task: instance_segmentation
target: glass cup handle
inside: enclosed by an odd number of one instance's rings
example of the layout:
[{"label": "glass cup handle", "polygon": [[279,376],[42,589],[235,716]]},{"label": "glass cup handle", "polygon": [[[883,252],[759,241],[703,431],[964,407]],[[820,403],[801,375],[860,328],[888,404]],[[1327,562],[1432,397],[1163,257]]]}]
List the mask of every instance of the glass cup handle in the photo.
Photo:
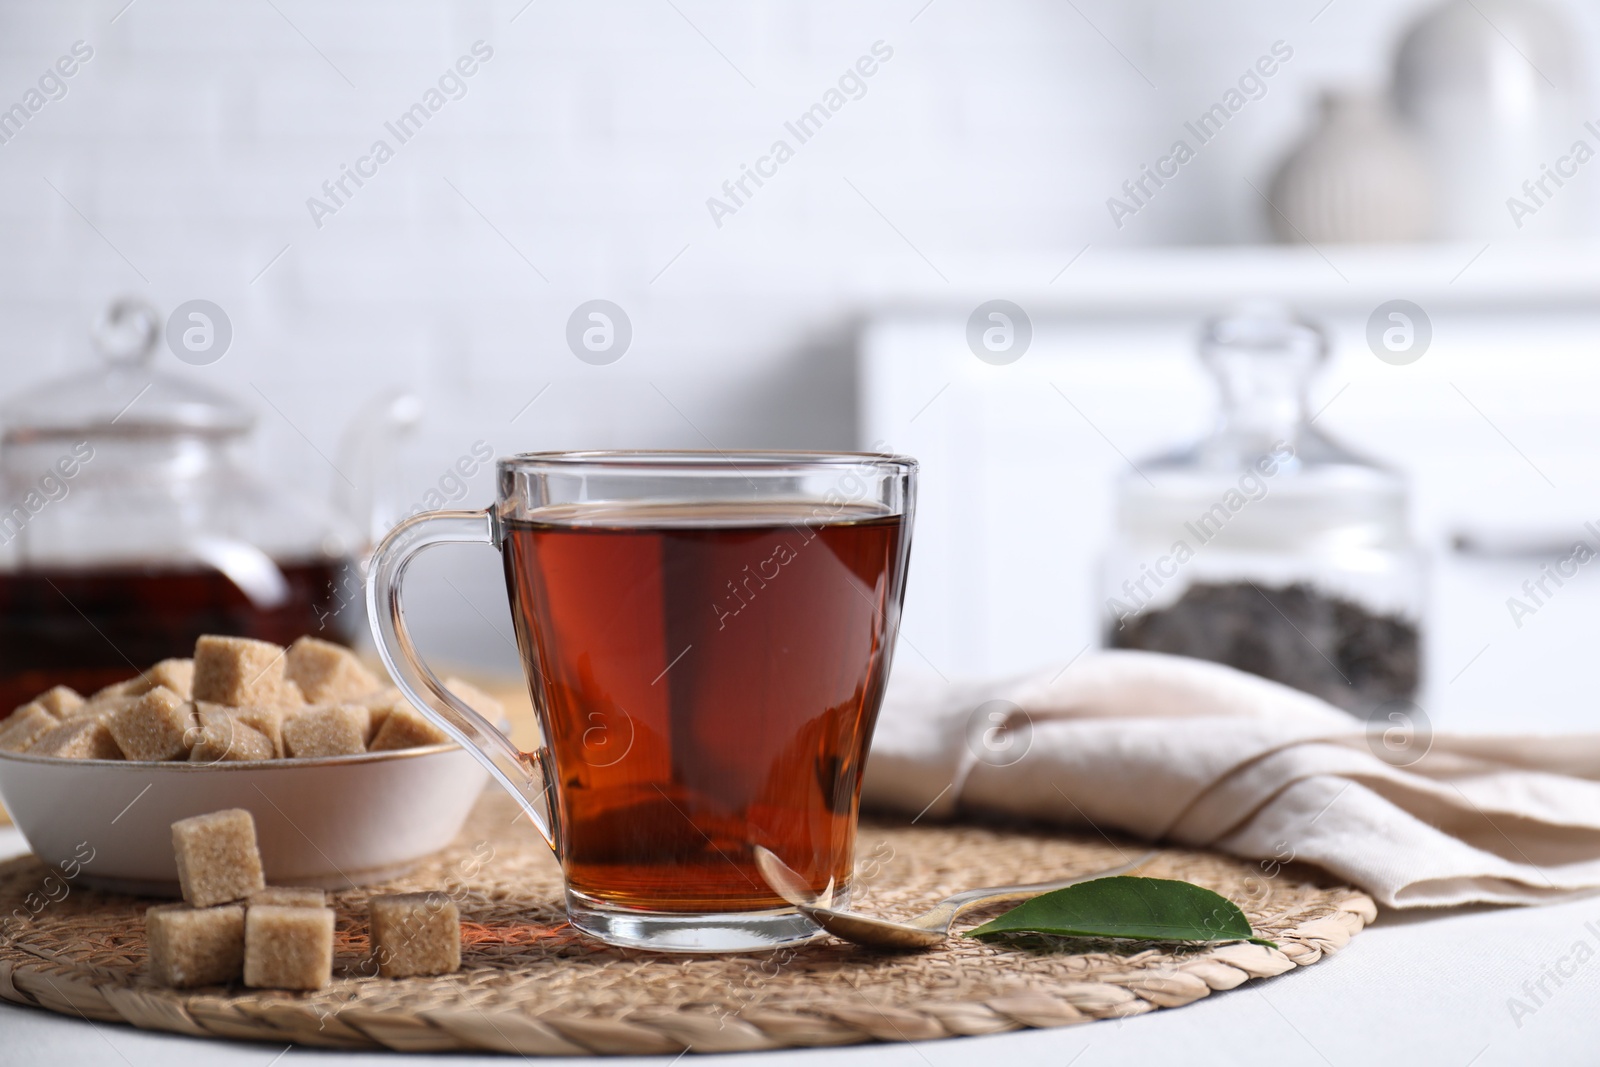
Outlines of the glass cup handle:
[{"label": "glass cup handle", "polygon": [[394,527],[372,553],[366,593],[368,614],[378,653],[400,690],[421,712],[471,753],[520,804],[545,840],[554,849],[547,781],[539,760],[519,750],[500,730],[450,692],[417,654],[405,623],[400,593],[403,577],[414,555],[435,544],[462,543],[498,545],[499,537],[491,509],[475,511],[434,511],[407,518]]}]

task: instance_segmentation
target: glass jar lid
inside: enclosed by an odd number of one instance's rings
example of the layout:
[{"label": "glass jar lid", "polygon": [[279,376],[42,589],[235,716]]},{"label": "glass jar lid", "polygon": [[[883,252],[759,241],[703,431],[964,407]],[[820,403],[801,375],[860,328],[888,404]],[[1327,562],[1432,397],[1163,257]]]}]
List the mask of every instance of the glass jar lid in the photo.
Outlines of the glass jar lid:
[{"label": "glass jar lid", "polygon": [[7,399],[0,407],[3,443],[20,443],[56,437],[202,435],[228,437],[246,433],[254,423],[254,412],[224,393],[153,369],[152,356],[163,327],[158,312],[143,301],[124,299],[113,303],[95,324],[90,334],[103,365],[51,380]]}]

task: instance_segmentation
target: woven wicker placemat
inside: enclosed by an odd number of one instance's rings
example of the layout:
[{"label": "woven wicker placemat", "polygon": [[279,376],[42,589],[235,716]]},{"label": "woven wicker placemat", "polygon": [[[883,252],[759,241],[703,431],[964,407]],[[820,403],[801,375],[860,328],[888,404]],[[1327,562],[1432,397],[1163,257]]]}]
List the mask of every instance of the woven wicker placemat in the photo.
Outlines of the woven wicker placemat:
[{"label": "woven wicker placemat", "polygon": [[[632,1054],[750,1050],[877,1041],[912,1041],[1064,1025],[1184,1005],[1217,990],[1305,966],[1338,949],[1376,915],[1370,898],[1306,868],[1267,866],[1198,851],[1166,850],[1141,873],[1190,880],[1230,896],[1277,949],[1248,944],[1185,948],[1074,940],[1019,948],[954,938],[943,947],[918,955],[875,955],[832,940],[762,956],[666,956],[600,946],[566,927],[559,906],[559,871],[546,849],[506,797],[488,794],[454,847],[383,890],[444,889],[457,898],[463,917],[463,970],[445,978],[391,980],[360,977],[367,946],[364,889],[335,894],[339,920],[334,984],[312,995],[233,988],[177,992],[156,986],[145,976],[144,901],[47,881],[51,872],[32,857],[0,863],[0,998],[73,1016],[186,1034],[343,1048],[500,1051],[534,1055]],[[1055,878],[1121,863],[1120,847],[1104,839],[1028,829],[867,821],[859,837],[856,904],[877,914],[907,916],[964,887]]]}]

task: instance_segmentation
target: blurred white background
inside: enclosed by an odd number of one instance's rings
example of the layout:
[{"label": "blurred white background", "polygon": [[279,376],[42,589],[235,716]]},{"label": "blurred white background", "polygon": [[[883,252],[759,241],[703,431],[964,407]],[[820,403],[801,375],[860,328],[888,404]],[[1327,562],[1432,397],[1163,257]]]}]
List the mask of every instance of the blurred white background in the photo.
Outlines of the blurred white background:
[{"label": "blurred white background", "polygon": [[[499,452],[576,447],[858,447],[881,439],[928,459],[955,455],[936,476],[978,483],[1003,464],[1018,472],[1005,494],[978,498],[990,531],[958,551],[961,505],[923,515],[907,632],[949,674],[1004,670],[1075,652],[1093,636],[1089,575],[1109,529],[1109,483],[1121,460],[1204,428],[1210,400],[1187,355],[1198,318],[1229,300],[1271,291],[1291,296],[1334,328],[1337,357],[1316,391],[1330,427],[1416,476],[1419,530],[1436,552],[1461,523],[1560,526],[1599,513],[1589,429],[1600,384],[1590,373],[1600,269],[1581,242],[1600,171],[1565,192],[1562,229],[1547,215],[1482,245],[1329,255],[1248,248],[1270,237],[1259,188],[1310,121],[1322,87],[1383,88],[1397,37],[1422,4],[1373,0],[1074,0],[721,3],[692,0],[421,2],[14,0],[0,7],[0,109],[20,99],[79,40],[94,54],[0,149],[0,359],[6,392],[86,364],[88,322],[115,295],[136,294],[165,311],[190,298],[215,301],[233,321],[232,349],[210,367],[167,367],[229,390],[260,409],[259,457],[277,478],[319,495],[337,486],[341,433],[365,402],[395,387],[423,398],[423,425],[397,458],[418,501],[477,440]],[[497,564],[490,552],[462,550],[427,561],[417,589],[424,643],[449,658],[512,666]],[[1253,100],[1147,208],[1117,228],[1105,203],[1278,42],[1294,53]],[[306,202],[357,160],[479,40],[494,52],[414,137],[318,226]],[[880,41],[893,55],[792,159],[719,225],[707,206]],[[990,370],[963,354],[961,329],[973,305],[998,295],[1022,303],[1041,326],[1036,356],[921,410],[942,384]],[[1522,562],[1469,595],[1445,579],[1435,613],[1462,631],[1435,650],[1429,678],[1453,676],[1478,646],[1507,636],[1503,604],[1530,565]],[[1361,346],[1367,310],[1402,295],[1434,315],[1437,353],[1401,382]],[[615,301],[632,321],[633,342],[620,362],[596,367],[576,359],[564,339],[569,314],[595,297]],[[1532,650],[1458,700],[1486,715],[1542,670]],[[1560,3],[1586,57],[1600,56],[1600,12]],[[973,558],[1047,561],[1043,580],[970,568]],[[1098,422],[1091,428],[1043,392],[1054,379]],[[488,472],[477,474],[463,504],[489,501]]]}]

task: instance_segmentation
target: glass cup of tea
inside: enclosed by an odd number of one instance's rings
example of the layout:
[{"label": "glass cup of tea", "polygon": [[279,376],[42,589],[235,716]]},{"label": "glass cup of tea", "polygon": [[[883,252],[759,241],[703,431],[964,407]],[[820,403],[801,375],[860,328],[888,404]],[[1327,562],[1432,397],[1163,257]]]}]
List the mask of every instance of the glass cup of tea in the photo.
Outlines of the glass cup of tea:
[{"label": "glass cup of tea", "polygon": [[[497,461],[497,502],[488,510],[427,512],[396,525],[373,555],[368,588],[369,615],[379,653],[405,695],[482,763],[518,799],[563,866],[568,916],[575,927],[608,943],[670,951],[744,951],[801,942],[821,933],[767,884],[755,864],[754,846],[767,847],[838,908],[848,903],[862,771],[895,646],[910,545],[917,463],[902,456],[845,453],[577,452],[522,454]],[[399,590],[407,564],[423,547],[450,542],[489,543],[502,551],[511,612],[543,743],[527,753],[448,691],[418,656],[406,629]]]}]

